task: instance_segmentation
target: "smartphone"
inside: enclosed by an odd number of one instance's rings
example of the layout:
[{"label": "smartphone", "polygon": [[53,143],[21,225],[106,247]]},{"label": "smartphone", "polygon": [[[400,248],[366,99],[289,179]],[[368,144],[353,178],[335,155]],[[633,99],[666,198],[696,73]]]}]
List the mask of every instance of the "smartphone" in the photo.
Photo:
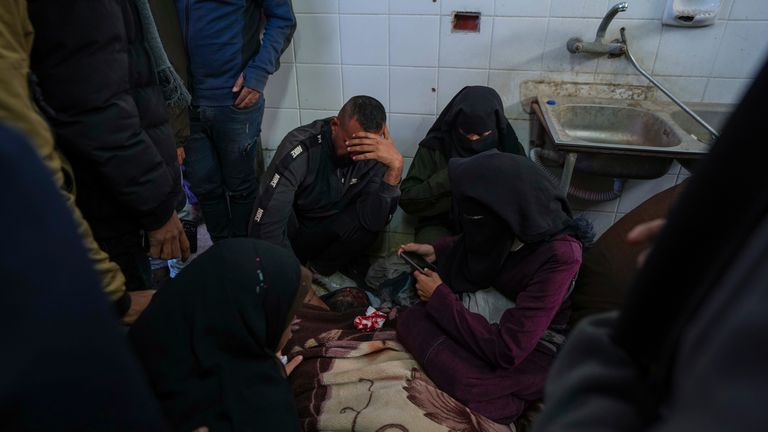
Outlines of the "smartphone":
[{"label": "smartphone", "polygon": [[430,270],[436,273],[437,269],[434,265],[429,263],[421,256],[415,253],[409,252],[401,252],[399,256],[405,262],[410,265],[413,271],[418,271],[426,276],[426,270]]}]

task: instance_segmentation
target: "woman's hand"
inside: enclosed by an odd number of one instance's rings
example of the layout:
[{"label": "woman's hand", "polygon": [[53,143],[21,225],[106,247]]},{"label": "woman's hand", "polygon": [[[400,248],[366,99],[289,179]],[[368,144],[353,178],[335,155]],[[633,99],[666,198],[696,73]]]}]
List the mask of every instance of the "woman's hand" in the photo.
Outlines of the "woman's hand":
[{"label": "woman's hand", "polygon": [[[292,372],[303,360],[303,356],[299,355],[298,355],[286,363],[284,366],[286,372],[286,376],[290,376]],[[278,360],[281,360],[282,354],[281,352],[276,353]]]},{"label": "woman's hand", "polygon": [[437,273],[430,270],[426,270],[426,275],[417,270],[413,274],[417,282],[416,285],[417,293],[420,299],[427,302],[431,297],[437,287],[443,283],[440,277]]},{"label": "woman's hand", "polygon": [[662,230],[666,223],[666,219],[660,218],[637,225],[627,234],[626,241],[630,244],[638,244],[645,245],[646,247],[637,258],[637,267],[639,268],[643,266],[648,255],[652,248],[652,243]]},{"label": "woman's hand", "polygon": [[433,246],[428,244],[408,243],[400,247],[397,253],[398,257],[402,252],[410,252],[415,253],[423,257],[427,262],[432,263],[436,262],[436,256],[435,251]]}]

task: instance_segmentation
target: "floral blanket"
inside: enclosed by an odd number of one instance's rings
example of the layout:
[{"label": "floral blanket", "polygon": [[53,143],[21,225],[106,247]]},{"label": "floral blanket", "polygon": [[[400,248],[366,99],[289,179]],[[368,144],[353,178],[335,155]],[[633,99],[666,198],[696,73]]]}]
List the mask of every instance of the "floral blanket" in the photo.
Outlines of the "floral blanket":
[{"label": "floral blanket", "polygon": [[386,327],[364,334],[353,327],[353,318],[364,313],[362,309],[339,313],[327,311],[313,305],[304,305],[292,324],[293,336],[286,347],[290,357],[300,354],[305,358],[290,376],[302,429],[306,431],[341,431],[376,432],[395,431],[442,432],[452,431],[481,432],[509,432],[514,430],[507,426],[497,424],[482,416],[474,413],[436,387],[421,370],[416,362],[397,341],[394,329]]}]

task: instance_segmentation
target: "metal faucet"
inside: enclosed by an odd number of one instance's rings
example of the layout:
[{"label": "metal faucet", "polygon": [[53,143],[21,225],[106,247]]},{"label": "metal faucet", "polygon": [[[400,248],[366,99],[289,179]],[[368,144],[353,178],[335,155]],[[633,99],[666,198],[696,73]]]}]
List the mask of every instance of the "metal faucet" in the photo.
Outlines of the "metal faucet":
[{"label": "metal faucet", "polygon": [[594,42],[584,42],[582,38],[574,37],[567,41],[567,48],[570,53],[578,53],[607,54],[615,56],[619,56],[625,53],[626,49],[625,45],[617,40],[606,44],[604,41],[607,29],[611,22],[619,12],[625,12],[628,8],[628,2],[620,2],[613,6],[609,10],[603,18],[598,28]]}]

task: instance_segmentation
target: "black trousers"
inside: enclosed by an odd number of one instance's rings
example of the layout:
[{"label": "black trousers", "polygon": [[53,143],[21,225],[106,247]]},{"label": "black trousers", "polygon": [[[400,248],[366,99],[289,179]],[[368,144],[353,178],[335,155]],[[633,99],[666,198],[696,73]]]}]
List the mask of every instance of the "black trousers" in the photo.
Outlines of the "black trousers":
[{"label": "black trousers", "polygon": [[151,270],[150,261],[146,251],[142,244],[142,232],[138,230],[134,233],[112,237],[96,239],[101,249],[109,255],[110,259],[118,265],[126,278],[126,290],[130,291],[147,290],[151,285]]},{"label": "black trousers", "polygon": [[379,233],[368,230],[359,223],[354,205],[337,214],[323,219],[296,219],[289,225],[289,238],[295,254],[302,264],[309,264],[314,270],[323,275],[330,275],[338,271],[368,249],[376,240]]}]

